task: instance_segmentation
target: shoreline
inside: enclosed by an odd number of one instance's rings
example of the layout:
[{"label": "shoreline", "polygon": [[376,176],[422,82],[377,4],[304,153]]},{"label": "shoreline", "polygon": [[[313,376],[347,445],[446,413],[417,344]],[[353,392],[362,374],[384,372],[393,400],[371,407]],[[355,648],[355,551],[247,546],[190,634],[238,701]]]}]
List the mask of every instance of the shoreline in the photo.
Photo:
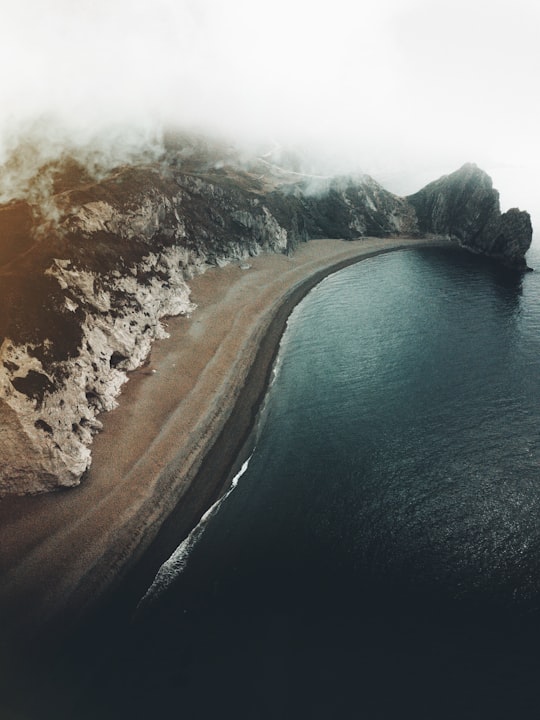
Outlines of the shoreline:
[{"label": "shoreline", "polygon": [[[421,239],[361,239],[357,241],[313,240],[298,249],[293,257],[271,254],[254,257],[249,271],[232,265],[208,271],[190,281],[193,299],[198,305],[191,318],[170,318],[171,339],[155,343],[149,365],[133,372],[116,410],[102,417],[105,429],[94,439],[94,466],[78,488],[47,495],[13,499],[0,502],[0,614],[19,641],[22,628],[29,641],[37,642],[50,634],[63,636],[85,618],[112,604],[116,614],[141,598],[161,565],[226,488],[237,464],[241,463],[261,403],[264,397],[290,312],[324,277],[370,257],[406,248],[448,246],[452,243]],[[175,369],[179,363],[184,368],[185,378]]]},{"label": "shoreline", "polygon": [[[206,512],[229,490],[232,480],[253,451],[256,423],[270,383],[273,370],[290,315],[297,305],[325,278],[341,270],[364,260],[400,250],[436,247],[454,248],[455,244],[439,239],[424,240],[405,238],[394,240],[389,246],[365,251],[322,268],[293,287],[280,300],[258,344],[257,350],[232,409],[221,431],[207,450],[198,471],[183,497],[164,519],[155,537],[122,579],[117,582],[117,596],[104,603],[102,609],[98,606],[93,614],[95,624],[101,628],[104,621],[110,626],[118,628],[134,617],[138,604],[151,585],[161,565],[166,562],[179,545],[197,526]],[[93,629],[83,633],[88,639],[93,633]]]},{"label": "shoreline", "polygon": [[[405,249],[423,247],[435,247],[436,243],[407,245],[370,251],[358,257],[349,258],[316,273],[294,288],[283,298],[261,340],[254,360],[250,367],[239,395],[220,433],[206,453],[199,469],[185,495],[166,518],[156,536],[128,577],[123,580],[122,606],[126,604],[125,594],[132,601],[134,607],[151,585],[158,569],[197,525],[206,511],[226,493],[232,480],[253,450],[253,434],[262,404],[266,395],[274,366],[281,346],[281,341],[291,313],[310,291],[328,276],[358,262],[383,254]],[[201,506],[201,494],[208,499]],[[214,478],[210,483],[206,478]]]}]

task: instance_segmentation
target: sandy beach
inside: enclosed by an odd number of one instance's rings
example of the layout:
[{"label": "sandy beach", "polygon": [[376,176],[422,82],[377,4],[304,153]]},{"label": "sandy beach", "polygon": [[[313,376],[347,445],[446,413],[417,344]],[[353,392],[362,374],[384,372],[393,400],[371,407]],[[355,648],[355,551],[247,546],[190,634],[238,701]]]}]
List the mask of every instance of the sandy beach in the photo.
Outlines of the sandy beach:
[{"label": "sandy beach", "polygon": [[425,239],[364,239],[353,242],[320,239],[301,246],[293,256],[264,255],[251,259],[249,270],[236,265],[212,269],[190,281],[192,299],[198,306],[190,318],[171,318],[165,321],[171,338],[156,342],[147,365],[132,373],[120,397],[119,408],[101,417],[104,428],[94,439],[92,468],[78,488],[41,496],[3,499],[0,503],[0,615],[4,635],[10,628],[16,638],[37,636],[45,626],[67,628],[137,566],[137,592],[144,591],[161,563],[223,489],[224,480],[248,437],[289,312],[305,293],[330,272],[367,256],[404,247],[426,245]]}]

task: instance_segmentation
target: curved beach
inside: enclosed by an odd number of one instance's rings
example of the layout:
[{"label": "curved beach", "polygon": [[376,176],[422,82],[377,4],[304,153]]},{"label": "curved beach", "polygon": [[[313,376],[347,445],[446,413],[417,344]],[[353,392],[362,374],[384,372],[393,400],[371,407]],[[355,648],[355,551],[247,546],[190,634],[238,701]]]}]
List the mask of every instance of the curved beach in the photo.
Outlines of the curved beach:
[{"label": "curved beach", "polygon": [[170,338],[154,344],[149,364],[132,373],[122,394],[118,408],[102,417],[104,429],[94,440],[92,469],[78,488],[44,496],[5,499],[0,502],[0,613],[3,628],[10,628],[19,642],[25,634],[32,640],[45,628],[68,629],[106,593],[124,580],[135,600],[148,587],[157,569],[223,490],[223,485],[247,439],[290,311],[313,286],[329,273],[370,256],[402,248],[427,244],[423,239],[364,239],[358,241],[316,240],[301,246],[293,256],[263,255],[252,259],[248,270],[235,265],[212,269],[189,282],[197,309],[190,318],[172,318],[167,321]]}]

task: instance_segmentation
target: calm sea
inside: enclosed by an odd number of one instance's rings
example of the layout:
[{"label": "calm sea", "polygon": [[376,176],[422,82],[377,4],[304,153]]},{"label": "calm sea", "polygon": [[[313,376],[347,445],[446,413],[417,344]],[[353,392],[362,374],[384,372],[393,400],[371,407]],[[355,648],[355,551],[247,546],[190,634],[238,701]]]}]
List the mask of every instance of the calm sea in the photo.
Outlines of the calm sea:
[{"label": "calm sea", "polygon": [[[296,719],[518,719],[540,716],[540,272],[520,275],[459,250],[433,249],[402,251],[364,261],[327,278],[308,295],[291,316],[259,424],[256,445],[248,467],[179,563],[173,580],[142,614],[122,655],[106,667],[107,691],[100,690],[103,703],[114,717]],[[540,267],[533,250],[529,262]]]}]

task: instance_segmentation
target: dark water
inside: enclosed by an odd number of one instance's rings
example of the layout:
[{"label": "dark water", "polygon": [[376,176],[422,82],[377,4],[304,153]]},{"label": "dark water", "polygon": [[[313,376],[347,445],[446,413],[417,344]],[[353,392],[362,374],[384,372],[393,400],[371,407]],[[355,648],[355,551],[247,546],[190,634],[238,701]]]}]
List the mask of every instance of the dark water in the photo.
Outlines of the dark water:
[{"label": "dark water", "polygon": [[136,625],[122,656],[99,679],[103,701],[116,717],[199,718],[366,718],[539,718],[540,707],[540,272],[519,276],[469,254],[435,249],[399,252],[368,260],[324,280],[295,311],[283,342],[276,375],[261,418],[256,448],[247,470],[210,522],[189,556],[185,568]]}]

